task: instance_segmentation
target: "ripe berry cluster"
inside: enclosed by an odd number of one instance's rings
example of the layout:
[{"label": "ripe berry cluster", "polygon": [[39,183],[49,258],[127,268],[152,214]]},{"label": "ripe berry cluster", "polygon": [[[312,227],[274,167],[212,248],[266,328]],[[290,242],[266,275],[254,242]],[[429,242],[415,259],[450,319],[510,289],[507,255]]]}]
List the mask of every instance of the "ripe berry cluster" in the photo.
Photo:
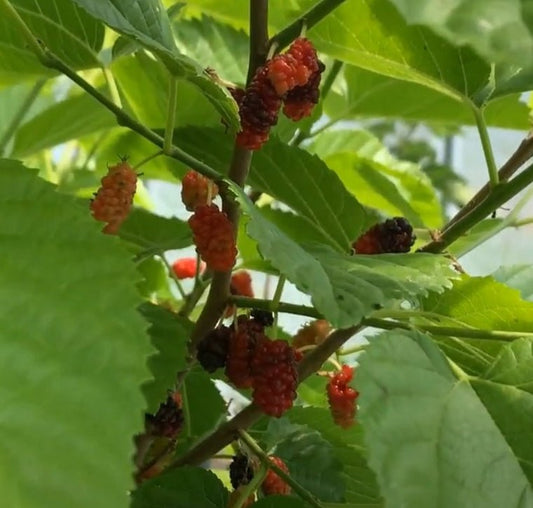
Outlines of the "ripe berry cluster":
[{"label": "ripe berry cluster", "polygon": [[[290,494],[291,490],[290,486],[281,479],[273,470],[269,469],[265,478],[262,483],[261,488],[265,495],[286,495]],[[283,460],[275,456],[270,456],[269,459],[273,463],[280,469],[288,474],[289,470]]]},{"label": "ripe berry cluster", "polygon": [[239,486],[248,484],[252,480],[254,473],[251,463],[249,459],[244,453],[239,453],[234,456],[229,468],[230,481],[234,489],[237,489]]},{"label": "ripe berry cluster", "polygon": [[234,88],[229,89],[238,104],[241,122],[241,130],[237,136],[237,143],[244,148],[251,150],[257,150],[268,140],[270,128],[276,124],[282,103],[285,103],[283,111],[286,116],[295,121],[311,114],[314,105],[318,102],[320,81],[324,66],[318,59],[315,48],[308,39],[301,37],[294,41],[286,53],[274,57],[263,66],[258,68],[251,83],[245,90]]},{"label": "ripe berry cluster", "polygon": [[230,328],[222,325],[208,333],[199,343],[197,347],[197,359],[201,365],[206,371],[211,373],[225,366],[228,353],[231,332]]},{"label": "ripe berry cluster", "polygon": [[396,217],[375,225],[360,236],[352,245],[356,254],[407,253],[417,238],[413,233],[413,229],[407,219],[400,217]]},{"label": "ripe berry cluster", "polygon": [[332,416],[335,423],[343,428],[347,428],[355,424],[356,400],[359,394],[356,390],[349,386],[349,384],[353,377],[354,369],[344,364],[341,371],[332,376],[327,386],[327,395]]},{"label": "ripe berry cluster", "polygon": [[[226,271],[231,269],[235,262],[237,252],[232,224],[225,213],[219,209],[217,205],[211,203],[211,199],[218,194],[218,187],[204,176],[191,170],[186,173],[182,181],[182,189],[181,194],[182,200],[188,210],[194,212],[188,221],[192,232],[197,251],[210,269],[217,271]],[[183,267],[183,275],[188,276],[190,265]],[[181,274],[175,273],[180,278]]]},{"label": "ripe berry cluster", "polygon": [[279,417],[291,407],[296,396],[296,389],[298,381],[296,366],[297,362],[301,357],[288,342],[280,340],[271,340],[264,334],[264,327],[272,325],[272,315],[264,311],[254,310],[253,317],[238,316],[236,326],[231,328],[228,344],[225,372],[229,380],[238,388],[253,388],[252,399],[268,415]]},{"label": "ripe berry cluster", "polygon": [[235,263],[237,252],[232,224],[224,212],[220,211],[217,205],[213,204],[209,205],[206,204],[197,206],[193,215],[189,218],[188,222],[193,234],[193,239],[198,252],[209,268],[215,271],[227,271],[231,269]]},{"label": "ripe berry cluster", "polygon": [[125,160],[116,165],[109,167],[107,175],[101,179],[101,185],[91,203],[90,207],[93,217],[97,220],[102,221],[107,223],[103,230],[104,233],[113,234],[117,233],[121,225],[127,217],[130,211],[136,189],[137,175],[131,167]]}]

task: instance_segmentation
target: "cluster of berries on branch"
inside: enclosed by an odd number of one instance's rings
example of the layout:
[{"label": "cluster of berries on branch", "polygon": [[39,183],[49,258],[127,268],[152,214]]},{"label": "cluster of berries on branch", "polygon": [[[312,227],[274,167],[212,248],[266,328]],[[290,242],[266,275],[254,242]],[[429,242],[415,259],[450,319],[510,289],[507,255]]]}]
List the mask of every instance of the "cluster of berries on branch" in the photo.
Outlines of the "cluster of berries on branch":
[{"label": "cluster of berries on branch", "polygon": [[394,217],[383,222],[376,224],[364,233],[354,242],[352,246],[356,254],[367,254],[398,253],[405,253],[409,252],[417,237],[413,233],[413,229],[409,222],[404,217]]},{"label": "cluster of berries on branch", "polygon": [[131,209],[136,189],[137,175],[131,166],[125,160],[117,164],[108,168],[108,174],[101,179],[101,185],[91,202],[90,207],[93,217],[97,220],[107,223],[103,230],[104,233],[111,234],[116,234],[124,221],[127,217]]},{"label": "cluster of berries on branch", "polygon": [[327,386],[327,392],[328,400],[332,416],[335,423],[343,428],[348,428],[355,423],[356,405],[356,400],[359,394],[356,390],[349,385],[353,378],[354,369],[344,364],[340,371],[332,375]]},{"label": "cluster of berries on branch", "polygon": [[229,88],[230,92],[238,104],[241,123],[241,130],[237,136],[237,145],[250,150],[257,150],[268,140],[270,128],[277,123],[279,111],[284,103],[283,111],[286,116],[295,121],[310,115],[319,98],[319,87],[322,73],[325,67],[318,59],[315,48],[309,40],[304,37],[297,38],[284,54],[277,55],[258,68],[249,86],[244,90],[237,88]]},{"label": "cluster of berries on branch", "polygon": [[235,237],[232,223],[224,212],[220,210],[216,204],[211,203],[211,199],[218,193],[218,188],[214,183],[191,169],[185,176],[182,182],[182,199],[187,209],[194,212],[188,221],[193,234],[193,240],[196,246],[196,250],[209,268],[215,271],[226,271],[231,269],[235,263],[237,253]]}]

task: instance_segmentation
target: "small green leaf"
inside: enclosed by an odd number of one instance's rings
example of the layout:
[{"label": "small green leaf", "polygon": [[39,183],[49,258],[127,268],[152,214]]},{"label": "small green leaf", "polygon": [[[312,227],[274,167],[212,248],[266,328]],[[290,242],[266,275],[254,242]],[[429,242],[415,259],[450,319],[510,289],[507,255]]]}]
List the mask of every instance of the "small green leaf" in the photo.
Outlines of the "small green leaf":
[{"label": "small green leaf", "polygon": [[[370,465],[376,471],[385,501],[392,506],[433,506],[436,502],[442,508],[464,506],[476,508],[525,507],[533,503],[533,492],[520,464],[521,460],[509,446],[507,439],[512,436],[501,429],[494,419],[495,415],[502,418],[504,409],[510,410],[509,419],[519,415],[518,411],[527,407],[523,402],[504,396],[491,402],[492,407],[485,407],[480,399],[465,376],[455,377],[446,359],[428,337],[419,332],[395,331],[379,334],[361,357],[356,382],[359,393],[360,419],[364,427]],[[519,418],[521,423],[513,429],[529,433],[523,425],[525,418]]]},{"label": "small green leaf", "polygon": [[308,505],[301,500],[292,496],[288,496],[275,495],[271,496],[268,496],[261,499],[253,504],[253,508],[306,508]]},{"label": "small green leaf", "polygon": [[155,215],[139,208],[135,208],[130,214],[119,230],[119,234],[121,238],[140,247],[146,253],[161,253],[173,249],[180,249],[188,246],[192,244],[192,238],[189,226],[184,222],[176,218],[167,218]]},{"label": "small green leaf", "polygon": [[0,160],[0,235],[4,240],[2,250],[0,326],[2,333],[0,339],[0,419],[1,423],[0,469],[6,482],[14,484],[11,490],[19,496],[14,505],[24,507],[60,506],[125,508],[128,504],[127,491],[133,486],[132,475],[133,436],[143,428],[141,418],[145,403],[138,387],[149,377],[145,359],[153,352],[145,332],[146,324],[135,309],[142,302],[135,287],[139,277],[129,255],[116,238],[101,234],[89,213],[75,198],[57,193],[52,185],[37,178],[35,170],[29,170],[17,161]]},{"label": "small green leaf", "polygon": [[[13,5],[34,35],[49,49],[68,65],[76,69],[84,69],[101,66],[98,55],[102,47],[104,36],[104,25],[90,17],[70,0],[10,0]],[[49,76],[54,72],[46,68],[37,60],[23,35],[9,17],[2,15],[0,19],[0,58],[2,62],[0,69],[0,79],[7,80],[25,78],[38,75]]]},{"label": "small green leaf", "polygon": [[199,468],[185,466],[177,469],[173,469],[145,482],[134,491],[131,508],[190,508],[194,507],[203,508],[227,508],[228,492],[220,481],[212,472]]},{"label": "small green leaf", "polygon": [[191,322],[178,316],[172,312],[159,306],[148,303],[144,303],[139,309],[141,313],[151,325],[148,331],[156,353],[148,359],[148,365],[153,375],[153,379],[143,385],[143,391],[147,401],[147,412],[152,414],[156,412],[161,402],[165,401],[168,391],[173,389],[177,378],[177,373],[185,367],[187,352],[187,343],[193,326]]}]

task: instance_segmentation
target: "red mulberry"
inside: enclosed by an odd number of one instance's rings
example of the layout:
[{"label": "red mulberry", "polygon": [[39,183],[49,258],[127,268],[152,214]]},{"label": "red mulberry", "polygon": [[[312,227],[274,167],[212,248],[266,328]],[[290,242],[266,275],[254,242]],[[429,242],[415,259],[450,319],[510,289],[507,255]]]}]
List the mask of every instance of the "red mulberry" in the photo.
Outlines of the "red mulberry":
[{"label": "red mulberry", "polygon": [[[271,469],[269,469],[266,476],[261,485],[262,490],[265,495],[286,495],[290,494],[291,490],[290,486]],[[273,463],[281,470],[288,474],[289,470],[283,460],[275,456],[270,456],[269,459]]]},{"label": "red mulberry", "polygon": [[214,203],[210,205],[201,205],[197,207],[194,214],[189,218],[188,222],[193,233],[193,237],[197,251],[205,262],[208,268],[217,271],[226,271],[231,269],[235,263],[237,252],[232,224],[224,212],[220,211]]},{"label": "red mulberry", "polygon": [[[197,261],[196,257],[190,257],[186,258],[181,258],[176,260],[172,265],[172,269],[174,273],[178,279],[194,278],[196,274],[197,266]],[[201,262],[200,265],[199,273],[203,272],[205,268],[205,263]]]},{"label": "red mulberry", "polygon": [[352,244],[356,254],[407,253],[417,238],[413,233],[413,228],[405,218],[400,217],[396,217],[375,225],[364,233]]},{"label": "red mulberry", "polygon": [[310,116],[315,106],[318,102],[320,93],[319,88],[321,79],[321,75],[325,67],[322,62],[318,61],[319,65],[319,69],[313,73],[306,84],[302,86],[297,86],[288,92],[284,100],[283,113],[289,118],[294,121],[298,121],[305,117]]},{"label": "red mulberry", "polygon": [[357,391],[347,384],[352,380],[354,369],[344,364],[341,371],[332,376],[327,386],[327,392],[330,408],[334,422],[343,428],[347,428],[355,424],[356,400],[359,395]]},{"label": "red mulberry", "polygon": [[301,328],[300,329],[293,338],[292,343],[293,347],[298,349],[310,345],[317,345],[324,341],[330,332],[331,330],[331,326],[326,320],[320,319],[311,322]]},{"label": "red mulberry", "polygon": [[160,405],[156,414],[154,415],[146,414],[145,418],[147,429],[151,435],[159,437],[165,437],[171,439],[175,439],[182,427],[184,422],[183,412],[181,408],[181,397],[177,394],[168,396],[166,401]]},{"label": "red mulberry", "polygon": [[262,409],[265,414],[279,418],[285,411],[291,408],[296,397],[296,389],[298,381],[295,350],[286,342],[282,340],[276,340],[272,341],[267,339],[257,344],[254,350],[251,365],[253,392],[252,396],[254,403]]},{"label": "red mulberry", "polygon": [[211,199],[215,197],[218,193],[218,187],[207,178],[193,170],[189,170],[185,175],[182,181],[181,197],[182,201],[185,205],[187,210],[194,211],[199,205],[208,205],[209,185],[211,185]]},{"label": "red mulberry", "polygon": [[107,223],[103,230],[104,233],[113,234],[117,233],[121,225],[127,217],[131,209],[134,195],[136,190],[137,174],[126,161],[122,162],[109,168],[106,176],[102,178],[100,187],[91,203],[90,207],[94,218]]},{"label": "red mulberry", "polygon": [[231,333],[230,327],[222,326],[208,333],[199,343],[197,349],[197,359],[201,365],[206,371],[211,373],[225,366],[227,358],[229,346],[229,341]]},{"label": "red mulberry", "polygon": [[309,81],[312,75],[319,70],[319,65],[316,51],[313,45],[308,39],[300,37],[294,41],[286,53],[277,55],[267,63],[267,69],[268,77],[279,97],[283,97],[288,92],[298,86],[305,86]]}]

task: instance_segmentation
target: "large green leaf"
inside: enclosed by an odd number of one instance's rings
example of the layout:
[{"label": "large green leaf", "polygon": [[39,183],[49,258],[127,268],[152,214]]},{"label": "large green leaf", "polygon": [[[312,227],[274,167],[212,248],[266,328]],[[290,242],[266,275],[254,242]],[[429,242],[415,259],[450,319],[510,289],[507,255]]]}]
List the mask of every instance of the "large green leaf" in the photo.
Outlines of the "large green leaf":
[{"label": "large green leaf", "polygon": [[153,346],[157,353],[149,358],[148,365],[153,375],[153,379],[143,385],[143,391],[147,400],[147,413],[155,413],[160,405],[166,398],[168,391],[173,389],[176,381],[177,373],[185,367],[187,352],[187,343],[192,327],[192,323],[186,319],[180,317],[168,310],[153,304],[145,303],[140,308],[141,313],[151,325],[148,332],[151,337]]},{"label": "large green leaf", "polygon": [[[253,158],[250,175],[247,182],[255,189],[266,193],[287,205],[301,216],[321,237],[322,241],[342,251],[349,251],[352,241],[374,220],[345,188],[337,176],[318,158],[299,148],[289,146],[273,137]],[[175,140],[187,151],[203,160],[222,173],[226,172],[231,157],[232,145],[230,138],[217,128],[191,129],[176,129]],[[205,146],[208,139],[210,150],[206,153]]]},{"label": "large green leaf", "polygon": [[176,47],[167,13],[163,7],[160,0],[102,0],[95,2],[91,0],[71,0],[85,9],[93,16],[102,21],[118,32],[135,40],[148,49],[154,52],[163,62],[172,74],[177,77],[186,79],[200,90],[224,119],[230,129],[237,131],[239,127],[239,122],[237,106],[228,91],[215,82],[204,70],[201,65],[178,51]]},{"label": "large green leaf", "polygon": [[343,327],[359,323],[361,319],[377,308],[390,304],[393,300],[412,297],[432,291],[440,291],[451,284],[448,279],[455,276],[449,265],[449,261],[440,256],[419,254],[413,255],[400,255],[352,256],[334,251],[331,247],[316,245],[304,248],[262,216],[261,212],[235,184],[229,182],[229,187],[235,195],[245,214],[250,217],[247,227],[248,234],[257,241],[261,255],[283,274],[303,292],[311,295],[314,305],[335,327]]},{"label": "large green leaf", "polygon": [[[143,51],[139,51],[134,54],[114,60],[111,66],[113,73],[128,104],[137,118],[143,123],[152,128],[165,128],[168,109],[168,92],[169,74],[161,63],[149,56]],[[199,90],[186,80],[181,80],[178,85],[175,121],[175,126],[181,126],[189,124],[212,125],[220,124],[220,117]]]},{"label": "large green leaf", "polygon": [[145,333],[146,324],[136,311],[140,298],[135,288],[138,275],[127,251],[121,247],[118,239],[99,233],[99,226],[74,198],[55,192],[53,186],[37,178],[35,174],[16,161],[2,160],[0,164],[0,235],[3,239],[0,279],[0,328],[2,332],[0,340],[0,418],[1,424],[0,467],[3,477],[18,494],[18,499],[2,499],[3,505],[22,507],[62,506],[119,508],[128,506],[127,490],[132,487],[132,436],[141,430],[144,401],[138,386],[149,377],[145,360],[152,351]]},{"label": "large green leaf", "polygon": [[133,493],[132,508],[190,508],[194,507],[203,508],[227,508],[228,491],[224,487],[221,481],[212,473],[203,469],[185,466],[177,469],[170,470],[152,479],[145,482]]},{"label": "large green leaf", "polygon": [[261,499],[253,504],[253,508],[305,508],[307,505],[301,499],[291,496],[273,495]]},{"label": "large green leaf", "polygon": [[492,275],[496,280],[505,284],[515,289],[518,289],[525,300],[533,300],[533,266],[528,264],[524,264],[522,265],[502,266],[495,272]]},{"label": "large green leaf", "polygon": [[70,140],[79,138],[106,128],[110,128],[116,125],[115,117],[92,97],[86,94],[82,94],[77,96],[68,98],[51,106],[21,126],[17,131],[15,138],[13,150],[13,156],[20,157],[25,157],[41,150],[49,148]]},{"label": "large green leaf", "polygon": [[466,377],[456,378],[443,355],[427,336],[416,332],[390,331],[375,338],[361,359],[356,382],[359,391],[360,419],[364,426],[370,466],[376,471],[382,492],[389,506],[434,506],[455,508],[461,506],[476,508],[527,507],[533,503],[533,491],[520,465],[521,457],[508,444],[507,428],[500,426],[504,410],[509,410],[508,419],[517,418],[515,429],[520,431],[525,442],[531,441],[531,415],[527,426],[519,413],[520,409],[530,411],[531,405],[501,394],[484,407],[489,394],[480,398]]},{"label": "large green leaf", "polygon": [[[80,9],[70,0],[11,0],[11,2],[34,35],[67,64],[77,69],[82,69],[100,66],[98,53],[102,47],[104,35],[104,26],[99,22],[93,19]],[[37,59],[28,45],[24,36],[8,16],[4,14],[0,18],[0,80],[8,80],[39,75],[51,75],[52,71],[44,67]]]},{"label": "large green leaf", "polygon": [[424,310],[451,317],[467,325],[488,330],[492,329],[529,332],[533,332],[533,303],[522,300],[518,291],[496,281],[490,277],[469,277],[465,275],[459,280],[455,282],[452,289],[439,295],[430,295],[423,303]]},{"label": "large green leaf", "polygon": [[405,216],[414,226],[440,227],[442,223],[442,210],[437,196],[427,175],[414,163],[399,161],[392,156],[376,137],[365,131],[343,131],[323,132],[315,138],[310,149],[319,154],[330,168],[335,171],[348,190],[364,205],[371,206],[392,216]]},{"label": "large green leaf", "polygon": [[306,425],[317,430],[331,445],[336,456],[341,462],[343,466],[342,476],[344,483],[346,504],[337,506],[344,506],[362,508],[377,508],[383,506],[375,475],[368,465],[366,459],[366,452],[363,440],[363,429],[360,425],[344,431],[334,424],[329,409],[309,408],[294,408],[286,414],[291,422]]},{"label": "large green leaf", "polygon": [[[448,125],[475,124],[475,118],[470,109],[466,104],[421,85],[384,76],[355,66],[347,65],[344,72],[344,83],[331,90],[324,103],[325,113],[334,120],[345,120],[377,117],[394,119],[399,118],[411,120],[443,123]],[[526,104],[520,100],[520,94],[496,99],[489,103],[485,111],[485,121],[492,126],[520,129],[526,129],[528,125],[528,109]]]},{"label": "large green leaf", "polygon": [[438,0],[391,0],[410,24],[427,25],[454,44],[471,46],[489,62],[498,62],[513,63],[520,66],[530,63],[528,55],[533,54],[533,13],[528,0],[506,0],[504,4],[498,0],[455,0],[444,3]]}]

